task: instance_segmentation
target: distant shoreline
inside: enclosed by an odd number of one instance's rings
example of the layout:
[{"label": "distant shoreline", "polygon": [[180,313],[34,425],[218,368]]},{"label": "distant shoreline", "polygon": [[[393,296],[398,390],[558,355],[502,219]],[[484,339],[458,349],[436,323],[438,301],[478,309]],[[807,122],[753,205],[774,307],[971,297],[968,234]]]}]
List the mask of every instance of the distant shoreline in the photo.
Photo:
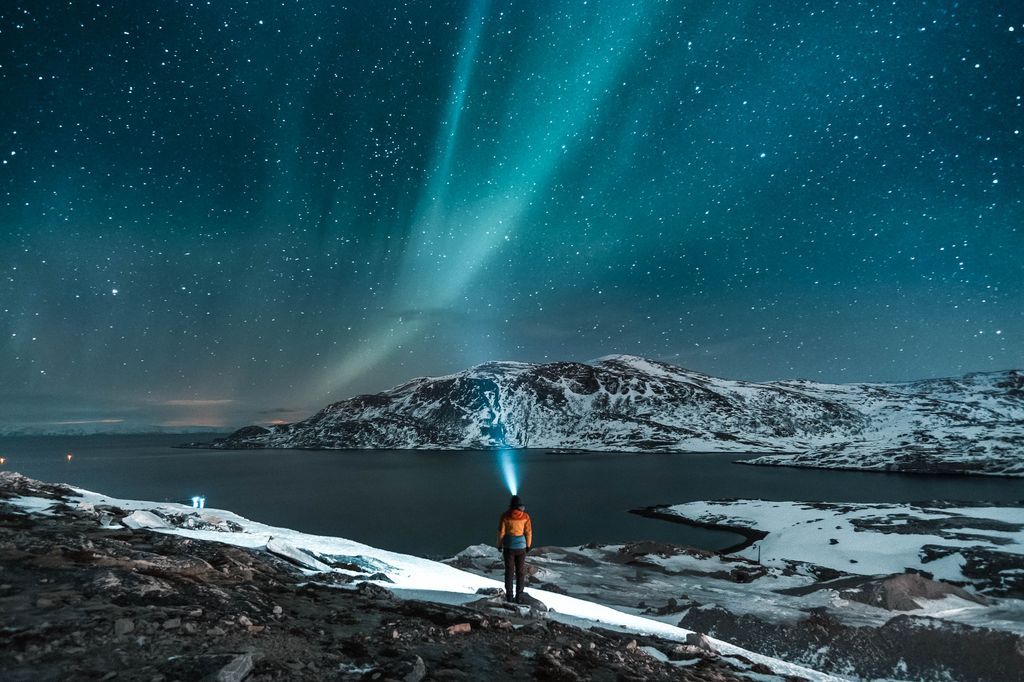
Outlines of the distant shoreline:
[{"label": "distant shoreline", "polygon": [[21,438],[83,438],[106,437],[137,437],[146,436],[177,437],[200,436],[207,437],[224,432],[184,430],[185,431],[150,431],[77,433],[73,432],[61,433],[10,433],[0,434],[0,438],[8,439]]},{"label": "distant shoreline", "polygon": [[632,509],[628,512],[640,516],[703,529],[717,531],[733,533],[744,538],[743,542],[715,551],[719,554],[732,554],[743,550],[768,536],[768,532],[741,526],[703,522],[664,512],[672,505],[654,505],[647,507]]}]

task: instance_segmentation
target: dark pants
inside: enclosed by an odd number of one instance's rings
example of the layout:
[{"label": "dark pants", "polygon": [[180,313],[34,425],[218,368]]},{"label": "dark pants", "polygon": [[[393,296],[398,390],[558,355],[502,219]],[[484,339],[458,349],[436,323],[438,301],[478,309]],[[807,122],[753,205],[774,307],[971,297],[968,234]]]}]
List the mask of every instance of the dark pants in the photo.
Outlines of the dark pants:
[{"label": "dark pants", "polygon": [[515,596],[517,600],[523,593],[525,578],[525,565],[526,549],[511,549],[505,548],[503,552],[505,571],[505,578],[506,600],[511,601],[513,598],[513,574],[515,578]]}]

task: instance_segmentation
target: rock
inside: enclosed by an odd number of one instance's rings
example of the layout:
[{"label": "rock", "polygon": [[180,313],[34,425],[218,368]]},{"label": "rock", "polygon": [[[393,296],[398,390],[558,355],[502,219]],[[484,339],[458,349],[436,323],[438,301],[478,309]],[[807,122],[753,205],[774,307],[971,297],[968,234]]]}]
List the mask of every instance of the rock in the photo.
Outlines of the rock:
[{"label": "rock", "polygon": [[92,582],[92,587],[101,592],[112,592],[117,590],[123,586],[123,581],[115,575],[108,571],[95,578]]},{"label": "rock", "polygon": [[281,615],[283,612],[283,608],[279,605],[274,605],[272,611],[274,615]]},{"label": "rock", "polygon": [[283,540],[276,538],[271,538],[267,541],[266,548],[267,551],[296,565],[304,569],[319,572],[327,572],[331,570],[329,566],[319,561],[305,551]]},{"label": "rock", "polygon": [[206,634],[209,636],[216,637],[223,636],[227,633],[225,630],[217,626],[207,629]]},{"label": "rock", "polygon": [[476,594],[491,596],[504,596],[504,589],[499,587],[485,587],[483,588],[479,588],[476,592]]},{"label": "rock", "polygon": [[635,651],[639,645],[635,639],[629,641],[624,648],[628,651]]},{"label": "rock", "polygon": [[123,519],[122,522],[125,526],[133,530],[144,529],[164,529],[172,527],[161,518],[152,512],[143,510],[137,510]]},{"label": "rock", "polygon": [[986,604],[987,600],[951,584],[936,581],[916,573],[904,573],[890,576],[880,580],[868,579],[853,589],[842,591],[840,597],[889,610],[902,611],[911,611],[923,607],[922,601],[941,599],[951,595],[980,604]]},{"label": "rock", "polygon": [[539,679],[561,680],[565,680],[569,682],[573,682],[584,679],[573,670],[565,665],[557,655],[557,651],[553,651],[542,655],[539,659],[538,669],[535,677]]},{"label": "rock", "polygon": [[524,606],[528,606],[532,612],[539,614],[545,613],[549,610],[546,604],[524,592],[519,598],[517,604]]},{"label": "rock", "polygon": [[694,657],[696,651],[695,647],[681,644],[675,644],[668,649],[667,655],[670,661],[675,661],[686,660]]},{"label": "rock", "polygon": [[545,582],[538,585],[538,588],[548,592],[556,593],[557,594],[568,595],[568,591],[556,584],[549,582]]},{"label": "rock", "polygon": [[114,636],[122,636],[130,633],[135,630],[135,625],[133,620],[128,618],[120,618],[114,621]]},{"label": "rock", "polygon": [[420,656],[416,656],[415,660],[413,663],[412,668],[403,678],[403,682],[420,682],[426,676],[427,672],[426,665]]},{"label": "rock", "polygon": [[879,627],[845,625],[823,610],[810,612],[807,618],[794,624],[777,623],[747,614],[734,614],[721,608],[693,610],[679,623],[680,627],[715,632],[718,637],[750,650],[767,652],[784,660],[798,660],[815,655],[815,669],[838,673],[853,670],[860,679],[940,679],[946,676],[952,679],[1024,679],[1019,676],[1007,678],[1006,670],[1024,670],[1021,665],[1020,636],[1016,634],[946,622],[934,618],[899,615]]},{"label": "rock", "polygon": [[471,627],[470,623],[459,623],[450,626],[446,628],[446,632],[450,635],[465,633],[469,633],[471,631]]},{"label": "rock", "polygon": [[254,666],[253,654],[248,653],[237,656],[217,673],[216,678],[216,682],[240,682],[246,678],[251,672]]},{"label": "rock", "polygon": [[162,627],[166,630],[172,630],[181,627],[182,622],[180,618],[176,617],[175,618],[171,618],[163,622]]},{"label": "rock", "polygon": [[254,624],[245,614],[238,616],[237,621],[241,626],[247,627],[251,626]]},{"label": "rock", "polygon": [[386,600],[390,600],[394,598],[393,593],[388,589],[374,583],[368,582],[360,582],[356,590],[361,594],[362,594],[374,599]]},{"label": "rock", "polygon": [[693,632],[687,635],[685,643],[688,645],[707,652],[713,653],[717,653],[709,638],[705,634]]}]

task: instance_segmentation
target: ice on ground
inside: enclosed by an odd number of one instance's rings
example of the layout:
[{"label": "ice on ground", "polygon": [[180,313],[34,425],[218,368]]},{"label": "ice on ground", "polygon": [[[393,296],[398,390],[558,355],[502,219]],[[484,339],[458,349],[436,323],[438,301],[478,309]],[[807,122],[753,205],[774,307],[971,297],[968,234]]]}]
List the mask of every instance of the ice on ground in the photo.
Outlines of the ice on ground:
[{"label": "ice on ground", "polygon": [[6,501],[11,503],[20,508],[27,513],[35,513],[47,515],[55,515],[51,509],[56,502],[52,499],[28,496],[24,496],[7,500]]},{"label": "ice on ground", "polygon": [[[757,559],[768,566],[782,566],[791,561],[799,561],[857,574],[870,575],[902,573],[909,569],[929,573],[940,579],[963,584],[975,583],[978,577],[965,575],[966,560],[962,553],[983,551],[1008,556],[1010,561],[1024,566],[1024,508],[1007,506],[959,506],[951,505],[788,502],[757,500],[693,502],[665,507],[659,511],[689,520],[765,531],[769,535],[737,553],[744,558]],[[927,551],[937,547],[943,552]]]}]

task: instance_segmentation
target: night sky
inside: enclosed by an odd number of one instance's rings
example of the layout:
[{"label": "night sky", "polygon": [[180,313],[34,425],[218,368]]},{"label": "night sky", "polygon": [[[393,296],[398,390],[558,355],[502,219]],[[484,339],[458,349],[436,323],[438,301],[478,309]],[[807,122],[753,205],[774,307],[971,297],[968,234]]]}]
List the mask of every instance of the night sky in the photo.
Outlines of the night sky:
[{"label": "night sky", "polygon": [[6,1],[0,10],[0,427],[82,422],[230,426],[304,417],[330,401],[494,359],[584,361],[611,353],[636,353],[727,378],[853,381],[914,379],[1024,366],[1024,3],[1016,2],[515,1],[187,2]]}]

